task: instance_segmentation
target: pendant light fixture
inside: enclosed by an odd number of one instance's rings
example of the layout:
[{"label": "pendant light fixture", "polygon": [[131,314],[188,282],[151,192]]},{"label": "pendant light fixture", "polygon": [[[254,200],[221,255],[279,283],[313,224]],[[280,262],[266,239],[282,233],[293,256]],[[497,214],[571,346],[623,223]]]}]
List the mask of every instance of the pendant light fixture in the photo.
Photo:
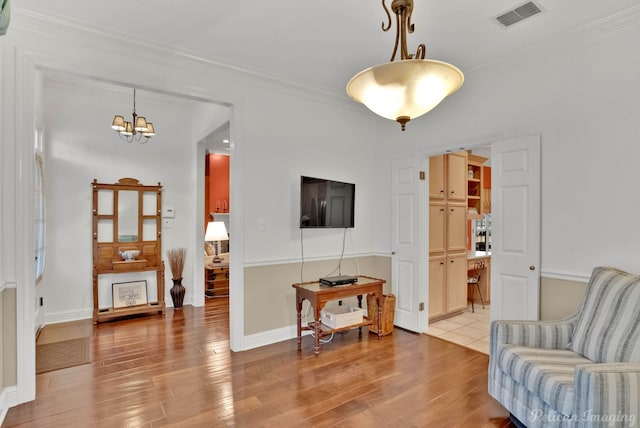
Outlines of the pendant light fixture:
[{"label": "pendant light fixture", "polygon": [[149,139],[155,135],[155,131],[152,123],[147,121],[145,117],[136,115],[136,90],[134,87],[133,92],[133,105],[132,120],[131,122],[125,121],[123,116],[115,115],[111,127],[118,133],[121,139],[129,143],[133,142],[134,140],[142,144],[146,143]]},{"label": "pendant light fixture", "polygon": [[[395,45],[390,62],[370,67],[355,75],[349,82],[346,89],[350,97],[364,105],[378,115],[399,122],[403,131],[407,122],[424,114],[436,107],[445,97],[455,92],[462,86],[464,79],[463,73],[456,67],[444,62],[425,59],[425,45],[420,43],[415,55],[407,53],[407,32],[413,33],[414,25],[411,21],[414,0],[392,0],[391,11],[396,15],[396,32]],[[388,31],[391,26],[391,15],[385,3],[386,0],[381,0],[388,19],[388,24],[382,23],[382,31]],[[394,61],[399,50],[399,61]]]}]

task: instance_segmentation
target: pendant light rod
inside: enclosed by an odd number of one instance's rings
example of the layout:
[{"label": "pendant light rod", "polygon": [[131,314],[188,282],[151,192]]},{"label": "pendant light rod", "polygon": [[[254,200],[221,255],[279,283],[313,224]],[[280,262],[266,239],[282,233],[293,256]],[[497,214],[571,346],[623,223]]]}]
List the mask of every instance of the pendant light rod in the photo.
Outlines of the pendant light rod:
[{"label": "pendant light rod", "polygon": [[[458,90],[464,82],[464,76],[458,68],[445,62],[425,59],[426,49],[425,44],[419,44],[415,54],[409,54],[407,46],[407,33],[414,33],[414,25],[411,20],[413,11],[414,0],[392,0],[390,8],[395,16],[396,31],[394,47],[390,62],[370,67],[355,75],[347,85],[347,92],[354,100],[363,104],[372,111],[382,117],[397,121],[403,131],[409,121],[422,115],[433,109],[447,96]],[[382,5],[388,20],[382,22],[382,30],[386,32],[392,27],[392,18],[386,0],[382,0]]]},{"label": "pendant light rod", "polygon": [[[396,32],[394,48],[390,61],[394,61],[396,57],[399,45],[400,45],[400,60],[413,59],[424,59],[426,48],[424,44],[419,45],[415,55],[408,54],[407,41],[407,33],[414,33],[414,25],[411,20],[413,9],[413,0],[393,0],[391,4],[391,8],[396,17]],[[386,5],[386,0],[382,0],[382,5],[387,16],[387,26],[383,21],[382,26],[382,30],[386,32],[390,29],[392,24],[390,12]]]}]

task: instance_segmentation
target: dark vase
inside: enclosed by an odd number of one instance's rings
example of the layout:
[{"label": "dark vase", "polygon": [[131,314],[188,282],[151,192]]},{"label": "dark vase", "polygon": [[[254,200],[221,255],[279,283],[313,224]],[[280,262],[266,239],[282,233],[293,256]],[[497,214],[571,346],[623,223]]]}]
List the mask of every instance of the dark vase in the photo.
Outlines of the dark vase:
[{"label": "dark vase", "polygon": [[172,296],[173,305],[175,309],[182,309],[186,288],[181,284],[182,278],[177,279],[172,279],[173,285],[170,290],[171,298]]}]

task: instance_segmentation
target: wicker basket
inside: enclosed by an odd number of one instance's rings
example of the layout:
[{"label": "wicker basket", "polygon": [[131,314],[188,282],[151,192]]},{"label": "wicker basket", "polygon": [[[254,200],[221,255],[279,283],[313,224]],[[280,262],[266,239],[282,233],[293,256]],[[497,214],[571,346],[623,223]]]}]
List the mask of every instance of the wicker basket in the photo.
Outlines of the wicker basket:
[{"label": "wicker basket", "polygon": [[[382,318],[381,323],[382,335],[388,335],[393,332],[396,297],[392,294],[383,295],[382,302]],[[367,295],[367,305],[368,317],[372,319],[373,323],[369,328],[369,332],[376,334],[378,334],[378,309],[377,300],[374,295]]]}]

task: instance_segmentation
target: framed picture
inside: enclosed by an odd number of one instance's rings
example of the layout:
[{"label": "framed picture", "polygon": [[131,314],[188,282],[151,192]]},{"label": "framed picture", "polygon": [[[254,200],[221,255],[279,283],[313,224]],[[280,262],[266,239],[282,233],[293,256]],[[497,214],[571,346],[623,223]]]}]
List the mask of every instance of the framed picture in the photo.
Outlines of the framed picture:
[{"label": "framed picture", "polygon": [[118,283],[112,283],[113,299],[113,308],[119,308],[140,305],[148,303],[147,290],[147,280],[140,280],[142,281],[137,281]]}]

